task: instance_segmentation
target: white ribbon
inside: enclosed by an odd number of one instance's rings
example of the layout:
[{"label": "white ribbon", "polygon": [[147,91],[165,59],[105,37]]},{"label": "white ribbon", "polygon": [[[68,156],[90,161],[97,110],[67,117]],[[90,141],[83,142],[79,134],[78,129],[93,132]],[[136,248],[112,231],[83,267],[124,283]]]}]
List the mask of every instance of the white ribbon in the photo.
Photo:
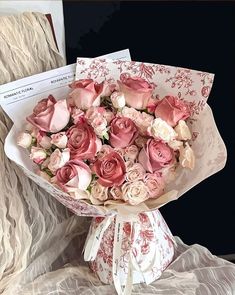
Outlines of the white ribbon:
[{"label": "white ribbon", "polygon": [[[149,284],[153,281],[149,273],[152,269],[157,258],[156,256],[159,254],[156,248],[153,255],[153,256],[145,261],[140,266],[134,256],[132,250],[132,244],[129,245],[128,270],[125,283],[121,282],[120,271],[120,263],[122,252],[123,225],[125,221],[121,215],[117,214],[118,215],[106,217],[95,229],[90,228],[84,248],[84,261],[91,261],[95,260],[104,233],[114,219],[116,219],[115,224],[114,234],[113,251],[113,259],[112,270],[114,285],[118,295],[131,295],[133,283],[133,270],[137,271],[141,273],[143,277],[143,281],[147,284]],[[137,226],[139,226],[137,222],[133,221],[129,221],[131,228],[130,239],[134,244],[138,236],[135,235],[138,234]],[[155,221],[153,217],[152,212],[146,212],[154,232],[155,237],[157,237],[157,231]]]}]

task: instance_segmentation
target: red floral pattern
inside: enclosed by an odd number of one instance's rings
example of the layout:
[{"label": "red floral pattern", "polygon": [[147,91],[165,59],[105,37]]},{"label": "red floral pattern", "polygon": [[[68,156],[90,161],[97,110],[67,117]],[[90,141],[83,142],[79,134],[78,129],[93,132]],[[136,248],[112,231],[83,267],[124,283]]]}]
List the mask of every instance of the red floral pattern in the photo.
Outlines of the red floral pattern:
[{"label": "red floral pattern", "polygon": [[[172,261],[174,253],[174,239],[169,229],[159,211],[155,211],[146,213],[142,213],[138,215],[138,222],[134,225],[135,232],[131,234],[131,226],[129,222],[125,222],[123,226],[122,251],[119,264],[120,266],[120,276],[124,279],[128,271],[128,266],[129,252],[130,250],[139,266],[145,268],[147,262],[152,263],[148,270],[147,276],[150,276],[152,281],[158,278],[162,272]],[[115,221],[113,221],[105,232],[102,239],[97,255],[96,259],[90,263],[92,269],[104,283],[111,284],[113,281],[111,273],[112,273],[112,268],[113,246]],[[143,279],[139,272],[133,271],[133,282],[143,282]],[[91,226],[96,228],[101,221],[100,219],[94,218]],[[153,225],[150,221],[150,215],[152,216],[154,223]],[[156,256],[154,254],[156,250]]]}]

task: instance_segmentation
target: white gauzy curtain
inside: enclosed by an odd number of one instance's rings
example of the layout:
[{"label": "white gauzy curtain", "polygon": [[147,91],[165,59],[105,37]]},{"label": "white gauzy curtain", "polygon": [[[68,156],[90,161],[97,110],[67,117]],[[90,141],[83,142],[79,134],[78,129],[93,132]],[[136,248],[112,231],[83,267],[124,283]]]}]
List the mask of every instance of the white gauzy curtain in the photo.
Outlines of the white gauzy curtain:
[{"label": "white gauzy curtain", "polygon": [[[64,294],[69,295],[108,295],[115,294],[113,286],[102,285],[92,273],[82,258],[82,248],[90,222],[88,218],[75,216],[53,198],[26,177],[16,165],[7,159],[4,153],[4,140],[12,124],[5,114],[0,109],[0,234],[0,294],[9,295],[15,294],[24,295],[60,295]],[[39,13],[25,13],[20,15],[0,17],[0,84],[65,65],[64,60],[57,51],[48,21],[44,15]],[[133,294],[192,295],[230,295],[235,294],[235,265],[214,256],[206,249],[199,245],[187,246],[177,237],[177,245],[175,259],[159,280],[149,286],[137,285],[133,288]]]}]

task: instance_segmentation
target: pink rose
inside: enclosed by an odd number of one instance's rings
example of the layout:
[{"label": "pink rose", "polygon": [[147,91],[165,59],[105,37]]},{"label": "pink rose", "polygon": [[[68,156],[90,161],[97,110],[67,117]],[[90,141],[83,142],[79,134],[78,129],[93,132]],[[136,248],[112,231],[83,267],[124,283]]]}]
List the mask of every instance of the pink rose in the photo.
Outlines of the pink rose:
[{"label": "pink rose", "polygon": [[154,121],[154,117],[151,115],[144,112],[143,112],[141,113],[140,113],[138,118],[136,119],[135,123],[138,128],[140,135],[144,136],[148,135],[148,131],[149,125],[150,127],[153,121]]},{"label": "pink rose", "polygon": [[187,119],[190,115],[190,110],[188,105],[184,102],[178,98],[173,96],[165,96],[163,99],[158,102],[155,111],[155,117],[159,117],[165,121],[170,125],[173,127],[176,126],[179,121]]},{"label": "pink rose", "polygon": [[61,148],[62,149],[66,147],[68,139],[65,133],[66,132],[61,132],[51,135],[51,144],[53,144],[59,148]]},{"label": "pink rose", "polygon": [[110,140],[109,138],[110,143],[113,147],[120,148],[124,148],[132,144],[137,137],[138,135],[138,130],[135,124],[131,119],[124,117],[116,117],[111,121],[110,128]]},{"label": "pink rose", "polygon": [[74,160],[67,162],[63,167],[57,170],[55,179],[55,183],[64,191],[70,193],[75,193],[76,196],[76,191],[79,195],[79,190],[83,191],[87,189],[91,181],[91,172],[89,166],[87,165],[82,161],[77,160]]},{"label": "pink rose", "polygon": [[125,97],[126,103],[130,106],[136,109],[146,109],[148,102],[151,97],[153,93],[153,89],[152,85],[143,79],[139,77],[126,77],[125,75],[121,75],[120,79],[122,81],[118,81],[119,87],[121,92],[123,92]]},{"label": "pink rose", "polygon": [[140,151],[139,156],[139,161],[145,169],[151,173],[152,173],[161,169],[173,163],[175,159],[173,150],[167,145],[164,143],[156,139],[149,139],[146,144],[144,148]]},{"label": "pink rose", "polygon": [[81,110],[76,107],[72,107],[71,110],[71,116],[73,119],[73,123],[76,124],[82,122],[84,122],[84,117],[85,113]]},{"label": "pink rose", "polygon": [[101,148],[101,143],[100,139],[98,139],[94,131],[91,126],[90,126],[85,122],[84,122],[77,125],[70,127],[66,134],[68,138],[68,141],[67,146],[70,150],[71,154],[71,159],[92,159],[100,148]]},{"label": "pink rose", "polygon": [[63,129],[68,123],[70,118],[70,114],[66,99],[57,101],[56,100],[52,95],[49,95],[47,99],[41,99],[33,110],[33,114],[32,114],[26,118],[26,120],[36,127],[43,131],[47,132],[51,132],[55,133]]},{"label": "pink rose", "polygon": [[134,165],[128,169],[127,168],[126,176],[126,180],[130,182],[133,182],[138,180],[142,180],[146,172],[142,165],[139,163],[134,163],[136,164],[132,164]]},{"label": "pink rose", "polygon": [[73,105],[76,105],[76,107],[82,109],[82,110],[86,110],[92,106],[99,106],[100,104],[100,97],[104,89],[104,83],[99,84],[94,82],[92,79],[80,79],[82,80],[74,81],[70,86],[73,90],[69,95]]},{"label": "pink rose", "polygon": [[143,202],[148,199],[148,192],[146,187],[143,181],[136,181],[134,182],[126,182],[122,187],[123,197],[124,201],[125,201],[131,205],[137,205]]},{"label": "pink rose", "polygon": [[54,175],[58,169],[62,167],[69,161],[70,157],[70,152],[68,148],[66,150],[65,148],[62,152],[58,149],[57,149],[50,155],[50,159],[49,162],[48,167]]},{"label": "pink rose", "polygon": [[30,158],[31,159],[37,164],[42,164],[43,162],[47,157],[46,151],[43,149],[38,147],[34,147],[34,145],[31,149]]},{"label": "pink rose", "polygon": [[154,174],[147,173],[144,178],[144,182],[148,190],[149,196],[151,198],[155,198],[163,194],[165,185],[163,177],[160,174],[156,173],[152,173]]},{"label": "pink rose", "polygon": [[52,144],[51,145],[51,141],[50,137],[47,136],[45,132],[41,131],[39,131],[37,135],[37,142],[41,147],[45,149],[49,149],[50,148]]},{"label": "pink rose", "polygon": [[98,183],[106,187],[119,186],[123,183],[125,179],[125,175],[126,171],[125,164],[123,159],[119,154],[115,152],[111,152],[102,158],[96,160],[92,168],[93,172],[98,176]]},{"label": "pink rose", "polygon": [[139,151],[138,147],[136,145],[132,145],[130,146],[125,148],[125,150],[124,157],[127,162],[127,160],[131,160],[133,161],[137,158]]}]

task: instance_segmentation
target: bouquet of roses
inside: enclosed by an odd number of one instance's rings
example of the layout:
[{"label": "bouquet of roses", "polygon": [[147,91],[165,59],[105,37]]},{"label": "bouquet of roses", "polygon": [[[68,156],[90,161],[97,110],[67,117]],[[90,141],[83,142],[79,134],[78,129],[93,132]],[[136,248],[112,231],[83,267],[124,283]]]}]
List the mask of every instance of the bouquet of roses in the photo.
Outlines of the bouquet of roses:
[{"label": "bouquet of roses", "polygon": [[187,124],[187,120],[190,116],[190,108],[187,102],[176,97],[168,95],[160,99],[153,98],[154,85],[141,78],[121,75],[120,80],[110,86],[104,82],[98,83],[91,79],[81,79],[74,82],[70,85],[71,91],[67,99],[57,100],[51,95],[44,99],[40,100],[34,108],[33,113],[26,118],[28,123],[24,132],[18,135],[18,145],[29,149],[29,157],[39,166],[38,174],[74,198],[86,200],[95,205],[101,205],[109,200],[136,205],[151,198],[157,198],[164,193],[165,184],[174,179],[176,167],[180,165],[185,168],[193,169],[195,161],[194,153],[188,142],[191,138],[191,133]]},{"label": "bouquet of roses", "polygon": [[[90,263],[92,269],[104,283],[114,283],[117,294],[130,294],[132,284],[143,282],[148,284],[160,277],[163,271],[173,259],[174,251],[174,239],[158,209],[170,201],[174,200],[207,177],[223,168],[226,160],[226,149],[214,122],[212,111],[206,102],[213,82],[213,74],[175,67],[137,62],[132,61],[78,58],[75,82],[73,65],[58,69],[3,86],[3,95],[0,99],[3,107],[15,123],[6,138],[5,149],[7,156],[19,165],[27,175],[77,215],[94,217],[84,247],[84,259]],[[31,84],[37,85],[30,88],[31,94],[26,94],[25,87]]]}]

